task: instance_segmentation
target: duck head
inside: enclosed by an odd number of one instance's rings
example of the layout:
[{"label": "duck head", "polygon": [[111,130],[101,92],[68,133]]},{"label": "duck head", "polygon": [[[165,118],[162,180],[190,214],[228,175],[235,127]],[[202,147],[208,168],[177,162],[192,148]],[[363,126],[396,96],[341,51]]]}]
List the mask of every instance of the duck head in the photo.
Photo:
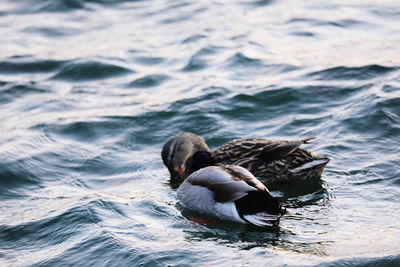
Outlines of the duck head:
[{"label": "duck head", "polygon": [[[194,171],[194,168],[199,168],[196,166],[192,167],[193,161],[194,163],[193,156],[195,153],[200,151],[204,152],[209,153],[211,158],[210,150],[204,140],[199,136],[195,134],[186,132],[175,136],[167,140],[162,149],[162,154],[161,152],[162,159],[165,165],[168,169],[170,174],[170,182],[174,184],[182,182],[188,175]],[[201,163],[202,166],[206,163]]]}]

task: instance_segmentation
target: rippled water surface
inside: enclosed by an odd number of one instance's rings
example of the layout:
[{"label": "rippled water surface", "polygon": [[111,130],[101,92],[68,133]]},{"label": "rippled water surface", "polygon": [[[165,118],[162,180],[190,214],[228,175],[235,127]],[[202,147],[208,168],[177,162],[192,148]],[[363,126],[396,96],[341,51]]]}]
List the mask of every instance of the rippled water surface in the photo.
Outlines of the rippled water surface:
[{"label": "rippled water surface", "polygon": [[[204,265],[208,266],[355,265],[400,265],[400,55],[400,4],[396,0],[378,1],[294,1],[290,0],[260,1],[193,1],[19,0],[3,0],[0,4],[0,203],[0,266],[129,266]],[[263,229],[224,222],[195,222],[193,214],[178,203],[175,190],[168,185],[169,175],[160,158],[161,147],[167,138],[183,131],[191,131],[203,136],[212,149],[234,138],[261,137],[276,139],[295,139],[315,135],[318,141],[306,147],[318,154],[332,159],[321,179],[271,186],[270,190],[290,211],[277,227]]]}]

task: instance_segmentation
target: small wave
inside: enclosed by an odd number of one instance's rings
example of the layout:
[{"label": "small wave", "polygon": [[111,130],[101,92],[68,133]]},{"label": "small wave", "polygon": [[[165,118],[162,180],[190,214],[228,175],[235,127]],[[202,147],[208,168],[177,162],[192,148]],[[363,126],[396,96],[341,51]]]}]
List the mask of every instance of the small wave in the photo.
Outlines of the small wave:
[{"label": "small wave", "polygon": [[400,88],[398,87],[397,87],[390,85],[384,85],[382,89],[383,92],[388,93],[394,93],[400,90]]},{"label": "small wave", "polygon": [[235,103],[248,103],[255,104],[255,106],[259,106],[263,105],[271,107],[275,106],[279,108],[283,107],[289,103],[298,99],[298,95],[297,95],[296,91],[291,88],[287,87],[282,87],[284,88],[269,89],[253,94],[246,94],[244,93],[236,95],[228,101]]},{"label": "small wave", "polygon": [[349,28],[361,25],[366,23],[362,21],[353,19],[343,19],[334,21],[330,21],[321,19],[305,18],[296,17],[288,20],[285,24],[300,24],[304,26],[302,27],[317,26],[330,26],[342,28]]},{"label": "small wave", "polygon": [[7,11],[11,13],[22,14],[42,13],[45,12],[51,13],[54,12],[72,12],[78,10],[91,10],[93,4],[111,5],[115,5],[121,3],[129,1],[130,0],[115,0],[111,1],[107,0],[45,0],[38,2],[34,0],[27,0],[22,3],[13,9]]},{"label": "small wave", "polygon": [[7,103],[11,102],[20,97],[24,96],[28,94],[43,93],[47,93],[51,91],[46,88],[40,87],[34,82],[31,82],[26,84],[22,84],[9,82],[5,82],[1,83],[0,81],[0,103]]},{"label": "small wave", "polygon": [[243,0],[239,2],[245,5],[251,5],[257,7],[261,7],[273,4],[276,1],[274,0]]},{"label": "small wave", "polygon": [[206,68],[207,65],[205,60],[196,57],[192,57],[185,67],[181,70],[183,71],[187,71],[187,72],[191,71],[195,71],[200,70]]},{"label": "small wave", "polygon": [[341,66],[328,69],[311,73],[306,76],[313,78],[317,80],[367,80],[375,78],[393,71],[399,69],[395,67],[389,67],[378,65],[368,65],[361,67],[347,67]]},{"label": "small wave", "polygon": [[179,16],[175,16],[170,18],[164,19],[163,18],[160,22],[160,24],[170,24],[182,22],[187,20],[191,20],[189,19],[193,18],[189,15],[184,15],[180,14]]},{"label": "small wave", "polygon": [[241,53],[236,53],[225,61],[226,68],[230,69],[234,72],[233,79],[241,79],[248,80],[249,76],[253,76],[260,77],[260,75],[264,75],[268,72],[268,75],[287,73],[298,69],[298,67],[292,65],[284,64],[269,64],[263,60],[249,57]]},{"label": "small wave", "polygon": [[159,21],[160,24],[167,24],[178,23],[189,20],[194,18],[194,16],[198,15],[208,9],[205,7],[198,7],[188,2],[178,2],[176,5],[174,2],[170,2],[173,3],[162,11],[168,11],[167,15],[166,13],[167,18],[164,18]]},{"label": "small wave", "polygon": [[[291,88],[281,88],[270,89],[266,89],[261,92],[252,94],[246,93],[240,93],[225,99],[220,99],[218,104],[209,104],[212,106],[218,105],[218,109],[212,109],[213,113],[223,117],[218,119],[220,121],[231,121],[233,120],[242,122],[243,121],[256,123],[261,121],[267,123],[282,125],[282,116],[291,112],[295,107],[300,95],[296,91]],[[273,121],[276,119],[280,121]]]},{"label": "small wave", "polygon": [[105,152],[93,157],[87,158],[82,157],[73,159],[70,159],[70,169],[78,173],[82,173],[86,178],[95,176],[99,177],[103,176],[104,178],[100,180],[97,178],[96,186],[102,182],[106,181],[105,182],[108,186],[112,183],[116,183],[119,179],[118,175],[126,173],[133,169],[138,169],[142,166],[139,164],[123,162],[125,160],[115,153]]},{"label": "small wave", "polygon": [[82,30],[80,30],[75,28],[71,28],[58,26],[56,27],[28,27],[23,30],[25,32],[31,34],[39,34],[49,38],[54,38],[66,36],[76,35],[82,33]]},{"label": "small wave", "polygon": [[213,86],[202,89],[202,94],[194,97],[182,99],[175,102],[170,105],[169,109],[171,110],[184,111],[195,110],[201,107],[203,108],[208,107],[213,108],[212,102],[224,97],[229,92],[228,88]]},{"label": "small wave", "polygon": [[29,188],[38,186],[37,180],[36,180],[31,173],[26,172],[17,166],[13,163],[0,163],[0,199],[9,199],[22,196],[21,192],[23,192]]},{"label": "small wave", "polygon": [[191,56],[189,61],[186,65],[182,70],[187,72],[200,70],[205,68],[208,66],[206,58],[207,56],[215,54],[217,48],[213,47],[205,47],[196,52],[195,54]]},{"label": "small wave", "polygon": [[53,257],[44,259],[36,264],[39,266],[75,266],[82,265],[82,259],[84,259],[84,265],[93,266],[113,266],[117,262],[120,264],[127,266],[136,266],[138,263],[138,259],[142,252],[135,249],[131,249],[130,246],[124,244],[121,240],[114,237],[112,233],[108,232],[106,229],[101,232],[91,231],[91,235],[86,235],[82,234],[86,239],[81,239],[77,242],[67,242],[62,251]]},{"label": "small wave", "polygon": [[398,6],[397,5],[393,8],[384,8],[384,6],[376,6],[376,7],[371,9],[370,12],[376,16],[387,19],[388,18],[392,18],[396,19],[400,17],[400,10]]},{"label": "small wave", "polygon": [[319,21],[318,20],[310,18],[300,17],[294,17],[289,19],[283,24],[315,24]]},{"label": "small wave", "polygon": [[17,6],[13,9],[8,11],[9,13],[22,14],[28,14],[46,12],[66,12],[85,8],[84,4],[79,0],[58,0],[54,1],[50,0],[44,0],[39,3],[33,0],[24,1]]},{"label": "small wave", "polygon": [[[35,263],[41,266],[68,265],[79,265],[83,258],[85,258],[85,264],[94,265],[113,265],[116,261],[120,263],[125,262],[130,265],[139,263],[137,259],[143,255],[142,251],[139,252],[132,248],[131,243],[125,244],[125,240],[137,243],[136,240],[140,242],[155,241],[154,237],[143,222],[126,215],[123,209],[114,202],[98,199],[94,200],[90,197],[81,199],[70,208],[60,213],[45,219],[31,222],[22,226],[29,228],[19,233],[15,231],[17,236],[13,236],[15,243],[12,248],[18,252],[18,247],[38,247],[41,254],[34,250],[30,250]],[[29,240],[28,244],[22,245],[24,237],[20,235],[25,235]],[[141,229],[132,235],[131,229]],[[33,230],[39,231],[36,236]],[[11,229],[7,229],[4,229],[9,233]],[[109,258],[106,261],[104,257]],[[46,251],[45,255],[42,251]]]},{"label": "small wave", "polygon": [[332,262],[326,263],[322,265],[328,267],[341,266],[394,266],[399,266],[400,264],[400,255],[388,255],[390,256],[376,257],[361,257],[345,259],[340,259]]},{"label": "small wave", "polygon": [[235,54],[227,60],[229,68],[230,67],[258,67],[262,66],[262,62],[261,60],[248,57],[241,53],[237,53]]},{"label": "small wave", "polygon": [[[93,224],[97,223],[101,221],[94,211],[96,205],[98,205],[98,201],[92,201],[88,203],[84,203],[86,205],[77,205],[82,203],[74,203],[74,206],[69,207],[65,210],[60,209],[54,210],[47,206],[48,213],[44,215],[44,218],[39,218],[34,214],[27,218],[24,218],[26,222],[16,225],[0,225],[0,232],[3,239],[9,241],[17,243],[26,241],[38,245],[37,243],[46,243],[47,245],[51,245],[63,242],[71,236],[78,229],[80,225]],[[11,244],[12,248],[18,244]],[[51,200],[44,203],[50,204]],[[53,238],[49,238],[52,234]],[[83,202],[87,201],[79,201]]]},{"label": "small wave", "polygon": [[204,35],[197,34],[193,35],[189,37],[188,37],[182,41],[182,44],[193,43],[198,41],[199,40],[206,38],[206,36]]},{"label": "small wave", "polygon": [[47,60],[43,60],[26,57],[19,57],[17,58],[12,58],[12,59],[0,62],[0,73],[10,74],[21,73],[43,73],[52,72],[56,70],[67,61]]},{"label": "small wave", "polygon": [[162,63],[166,60],[164,58],[160,57],[146,57],[142,56],[142,57],[139,56],[134,58],[135,62],[136,62],[143,65],[157,65]]},{"label": "small wave", "polygon": [[41,130],[61,135],[65,137],[69,137],[74,139],[78,141],[82,141],[93,142],[100,138],[105,138],[105,136],[114,136],[122,133],[124,129],[128,127],[126,124],[115,121],[106,120],[104,121],[81,121],[64,124],[42,124],[38,126]]},{"label": "small wave", "polygon": [[320,21],[317,23],[316,24],[320,26],[331,26],[343,28],[349,28],[355,26],[359,26],[357,25],[363,24],[363,22],[358,20],[350,19],[342,19],[344,20],[332,21]]},{"label": "small wave", "polygon": [[169,76],[165,75],[158,74],[154,74],[152,75],[148,75],[137,79],[131,82],[127,85],[127,87],[131,87],[142,88],[153,87],[159,85],[169,78]]},{"label": "small wave", "polygon": [[173,126],[179,119],[179,111],[161,110],[159,111],[151,111],[135,116],[106,116],[102,118],[112,121],[126,129],[125,132],[121,129],[114,134],[124,133],[122,137],[118,140],[118,145],[133,150],[141,150],[144,146],[153,145],[156,143],[165,141],[165,136],[163,132],[167,130],[175,130],[168,127],[172,124]]},{"label": "small wave", "polygon": [[69,63],[62,66],[58,73],[51,78],[53,79],[73,81],[83,81],[100,79],[104,79],[112,77],[119,76],[129,73],[132,73],[133,71],[123,67],[115,65],[103,63],[96,61],[74,61]]},{"label": "small wave", "polygon": [[[33,208],[28,204],[20,211],[24,213],[23,220],[15,220],[20,224],[10,225],[0,225],[0,237],[3,247],[8,247],[13,254],[16,251],[28,251],[30,255],[25,261],[25,264],[32,264],[32,261],[37,261],[44,258],[47,260],[51,253],[43,257],[42,252],[50,250],[63,251],[73,243],[77,239],[82,239],[78,236],[87,236],[96,232],[97,224],[102,221],[97,215],[95,210],[98,205],[98,201],[89,201],[82,199],[77,203],[72,201],[64,202],[59,199],[40,201],[41,205],[40,217],[36,212],[29,209]],[[5,257],[12,259],[12,254]],[[55,205],[58,209],[54,210]],[[37,200],[31,200],[36,202]]]},{"label": "small wave", "polygon": [[384,99],[378,98],[375,94],[360,100],[350,103],[351,106],[357,106],[359,107],[351,110],[353,111],[346,114],[342,121],[342,125],[346,126],[351,132],[362,132],[364,135],[369,134],[375,138],[390,138],[394,136],[398,136],[400,128],[398,127],[400,119],[399,115],[400,98]]},{"label": "small wave", "polygon": [[296,31],[289,34],[292,34],[290,35],[305,37],[314,37],[315,35],[316,34],[308,31]]}]

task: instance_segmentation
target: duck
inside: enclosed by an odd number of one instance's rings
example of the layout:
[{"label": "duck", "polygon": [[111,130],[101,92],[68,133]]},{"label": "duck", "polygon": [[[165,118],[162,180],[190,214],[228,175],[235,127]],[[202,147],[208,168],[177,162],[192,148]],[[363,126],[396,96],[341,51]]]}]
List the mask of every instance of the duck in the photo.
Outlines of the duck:
[{"label": "duck", "polygon": [[177,184],[181,182],[193,172],[193,155],[199,151],[210,154],[213,164],[217,166],[232,165],[240,166],[248,170],[264,184],[285,183],[298,180],[304,180],[310,178],[320,178],[323,172],[330,159],[325,157],[320,157],[312,152],[299,147],[304,144],[310,144],[316,137],[310,137],[295,141],[281,140],[272,140],[261,138],[252,138],[233,140],[212,151],[210,149],[203,138],[193,133],[185,132],[169,138],[163,146],[161,155],[165,166],[168,168],[171,177],[169,182]]},{"label": "duck", "polygon": [[289,182],[299,180],[304,180],[310,178],[317,178],[321,177],[324,170],[330,159],[325,157],[320,157],[312,152],[299,147],[304,144],[310,144],[316,137],[309,137],[299,140],[292,141],[284,140],[273,140],[258,138],[251,138],[231,141],[221,146],[211,154],[217,165],[226,164],[233,164],[241,166],[247,169],[265,184]]},{"label": "duck", "polygon": [[204,215],[216,218],[220,220],[229,221],[262,227],[278,225],[281,217],[286,213],[286,209],[282,207],[278,200],[272,196],[266,186],[262,183],[247,170],[242,167],[234,165],[212,166],[206,166],[214,163],[210,154],[203,151],[194,153],[193,160],[197,162],[193,172],[182,182],[177,191],[177,195],[178,199],[183,206],[188,209]]},{"label": "duck", "polygon": [[184,132],[168,139],[163,146],[162,150],[161,155],[164,165],[168,168],[170,175],[170,182],[173,184],[178,184],[184,180],[188,176],[197,168],[195,167],[196,161],[193,165],[193,156],[196,152],[201,151],[205,152],[210,153],[210,149],[205,142],[203,138],[193,133],[188,132]]}]

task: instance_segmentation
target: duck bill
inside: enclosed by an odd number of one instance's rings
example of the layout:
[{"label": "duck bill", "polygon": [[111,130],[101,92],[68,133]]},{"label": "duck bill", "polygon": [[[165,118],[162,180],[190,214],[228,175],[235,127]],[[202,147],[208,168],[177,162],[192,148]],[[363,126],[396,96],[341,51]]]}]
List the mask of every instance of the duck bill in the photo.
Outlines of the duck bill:
[{"label": "duck bill", "polygon": [[181,183],[183,180],[183,168],[181,168],[176,170],[175,170],[171,172],[171,175],[170,182],[173,184]]}]

